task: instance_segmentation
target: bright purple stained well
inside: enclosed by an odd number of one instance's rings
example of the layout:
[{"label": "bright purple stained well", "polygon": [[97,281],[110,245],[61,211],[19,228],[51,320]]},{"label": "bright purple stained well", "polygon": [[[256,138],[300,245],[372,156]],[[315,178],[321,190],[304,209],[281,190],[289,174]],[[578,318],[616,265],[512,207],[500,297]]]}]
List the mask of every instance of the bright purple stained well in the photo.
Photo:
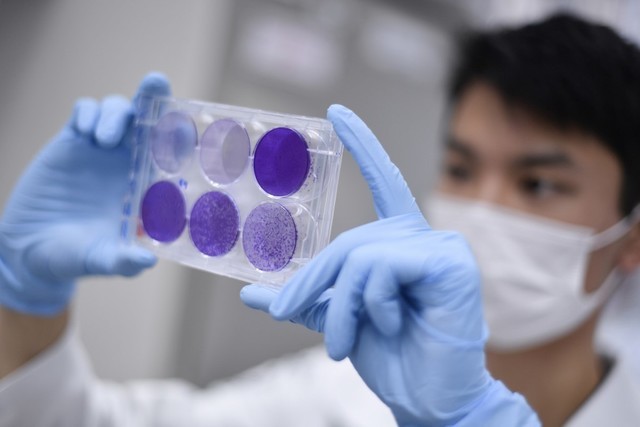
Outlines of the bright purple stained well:
[{"label": "bright purple stained well", "polygon": [[179,188],[171,182],[165,181],[159,181],[151,186],[146,192],[142,201],[141,210],[141,217],[143,228],[148,235],[155,240],[161,242],[171,242],[177,239],[182,233],[186,224],[186,205],[185,200]]},{"label": "bright purple stained well", "polygon": [[297,241],[297,232],[294,220],[286,208],[277,203],[270,202],[261,204],[250,213],[245,221],[242,240],[244,252],[252,265],[263,271],[279,271],[289,263],[295,252]]},{"label": "bright purple stained well", "polygon": [[306,141],[301,134],[291,128],[279,127],[266,132],[257,144],[254,153],[254,171],[257,182],[265,192],[274,196],[288,196],[299,190],[308,176],[310,165],[310,158]]},{"label": "bright purple stained well", "polygon": [[220,256],[229,252],[233,247],[238,237],[239,223],[239,214],[235,204],[229,196],[221,192],[213,191],[204,194],[196,202],[191,212],[189,224],[191,237],[194,244],[201,253],[211,256]]},{"label": "bright purple stained well", "polygon": [[177,173],[189,162],[197,144],[197,130],[194,121],[189,115],[179,112],[169,112],[161,117],[156,124],[150,131],[150,142],[152,155],[158,167],[168,173]]},{"label": "bright purple stained well", "polygon": [[222,119],[214,122],[206,129],[201,138],[200,161],[203,172],[212,181],[219,184],[229,184],[237,180],[245,170],[249,162],[250,148],[250,141],[248,133],[241,124],[231,119]]}]

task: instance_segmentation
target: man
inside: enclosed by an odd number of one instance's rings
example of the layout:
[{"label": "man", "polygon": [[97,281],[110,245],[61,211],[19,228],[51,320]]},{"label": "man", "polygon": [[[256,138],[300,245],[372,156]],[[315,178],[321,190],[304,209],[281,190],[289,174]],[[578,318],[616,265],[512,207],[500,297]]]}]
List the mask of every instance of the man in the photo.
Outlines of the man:
[{"label": "man", "polygon": [[[619,360],[602,362],[590,343],[599,308],[619,284],[618,275],[633,270],[638,265],[638,227],[619,219],[632,212],[638,202],[636,181],[628,180],[639,157],[623,118],[634,117],[639,91],[614,91],[615,85],[631,87],[639,81],[638,52],[608,30],[567,17],[558,17],[526,28],[478,36],[469,43],[454,82],[454,103],[445,171],[438,196],[429,206],[430,218],[443,227],[453,225],[466,231],[483,273],[487,315],[492,331],[487,357],[492,374],[529,399],[545,425],[601,425],[599,409],[616,425],[635,425],[639,419],[632,396],[621,394],[622,385]],[[290,319],[325,333],[326,348],[334,360],[348,356],[359,375],[391,411],[400,425],[535,425],[536,421],[518,396],[510,394],[484,370],[483,345],[486,337],[481,318],[478,274],[464,244],[456,234],[432,230],[418,212],[402,178],[364,124],[344,107],[331,107],[328,116],[369,183],[380,220],[343,234],[293,278],[281,294],[251,284],[240,296],[250,306],[268,311],[278,319]],[[93,423],[136,420],[161,425],[181,422],[226,425],[287,425],[283,417],[269,423],[268,415],[321,407],[323,411],[306,413],[304,425],[357,425],[372,412],[374,417],[361,425],[386,425],[394,421],[359,389],[351,386],[358,380],[343,366],[326,365],[318,354],[310,354],[293,365],[317,380],[277,381],[285,366],[263,369],[258,380],[241,383],[235,391],[224,388],[200,393],[160,385],[117,389],[100,384],[89,372],[68,334],[62,339],[73,278],[85,274],[132,274],[154,262],[142,251],[122,252],[105,238],[113,227],[104,215],[84,211],[72,228],[57,214],[58,228],[34,214],[33,198],[27,197],[34,175],[30,170],[17,188],[3,219],[4,282],[0,288],[1,311],[0,340],[13,345],[0,347],[0,375],[7,375],[0,389],[0,402],[12,402],[13,414],[1,407],[0,414],[39,425],[74,413],[75,419]],[[112,99],[101,106],[83,101],[67,129],[74,138],[84,137],[103,146],[120,145],[127,114],[114,114]],[[41,399],[43,418],[21,414],[20,393],[53,390],[59,384],[59,395],[50,397],[65,413]],[[562,102],[574,97],[592,113],[616,111],[614,127],[606,127],[616,138],[591,126],[599,123],[597,113],[581,120]],[[251,409],[221,417],[225,403],[240,401]],[[577,88],[607,87],[590,98],[570,88],[574,77]],[[77,237],[67,249],[60,238],[76,230]],[[629,99],[612,106],[602,97]],[[287,391],[294,388],[303,397],[290,400]],[[600,81],[613,67],[621,73]],[[251,388],[264,386],[262,395],[251,394]],[[611,230],[594,238],[589,230]],[[591,75],[584,84],[574,73]],[[27,225],[15,211],[35,221]],[[527,73],[537,84],[518,78]],[[332,369],[344,369],[339,376],[331,376]],[[328,382],[328,391],[313,394]],[[575,54],[577,66],[567,68]],[[43,358],[24,363],[41,352]],[[89,233],[104,226],[98,237]],[[349,419],[349,408],[360,412]],[[108,153],[115,167],[117,154]],[[35,234],[44,238],[32,245]],[[540,324],[548,315],[554,322]]]},{"label": "man", "polygon": [[[491,333],[487,354],[489,370],[510,388],[523,394],[539,415],[544,425],[560,425],[605,398],[599,391],[625,386],[623,361],[598,352],[592,341],[603,303],[640,264],[640,177],[640,120],[640,52],[609,29],[560,15],[540,24],[471,38],[461,53],[461,62],[452,82],[453,110],[439,192],[459,199],[434,199],[428,218],[434,226],[455,228],[467,236],[483,270],[485,310]],[[609,402],[607,422],[621,426],[611,418],[613,413],[627,412],[639,396],[636,388],[630,401]],[[626,420],[630,426],[640,419]]]}]

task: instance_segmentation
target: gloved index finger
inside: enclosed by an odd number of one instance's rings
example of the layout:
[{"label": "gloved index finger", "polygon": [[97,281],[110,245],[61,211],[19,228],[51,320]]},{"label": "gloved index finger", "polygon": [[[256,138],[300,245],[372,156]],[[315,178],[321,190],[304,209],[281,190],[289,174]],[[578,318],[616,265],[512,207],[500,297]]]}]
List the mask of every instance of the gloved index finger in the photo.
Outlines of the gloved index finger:
[{"label": "gloved index finger", "polygon": [[147,107],[141,102],[145,97],[156,96],[171,96],[171,91],[170,84],[167,78],[164,74],[157,72],[153,72],[146,75],[141,82],[139,86],[136,94],[134,97],[134,108],[136,108],[139,114],[144,112],[140,110]]},{"label": "gloved index finger", "polygon": [[327,117],[331,121],[338,136],[357,163],[372,193],[376,212],[381,219],[420,211],[411,192],[399,169],[392,162],[382,146],[371,130],[367,126],[358,116],[346,107],[339,105],[333,105],[329,108]]}]

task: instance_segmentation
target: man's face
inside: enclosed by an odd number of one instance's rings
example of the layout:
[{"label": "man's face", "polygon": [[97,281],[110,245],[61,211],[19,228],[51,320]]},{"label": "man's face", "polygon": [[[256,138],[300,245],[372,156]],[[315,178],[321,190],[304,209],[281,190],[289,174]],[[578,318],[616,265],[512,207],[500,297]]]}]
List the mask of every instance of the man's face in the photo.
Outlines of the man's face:
[{"label": "man's face", "polygon": [[[469,86],[461,96],[453,112],[439,186],[441,192],[456,196],[481,200],[525,212],[602,231],[619,221],[622,215],[618,207],[622,180],[622,168],[617,158],[594,137],[576,129],[559,130],[523,110],[508,105],[491,86],[480,82]],[[613,267],[621,262],[627,243],[624,239],[592,254],[585,285],[587,292],[596,289]]]}]

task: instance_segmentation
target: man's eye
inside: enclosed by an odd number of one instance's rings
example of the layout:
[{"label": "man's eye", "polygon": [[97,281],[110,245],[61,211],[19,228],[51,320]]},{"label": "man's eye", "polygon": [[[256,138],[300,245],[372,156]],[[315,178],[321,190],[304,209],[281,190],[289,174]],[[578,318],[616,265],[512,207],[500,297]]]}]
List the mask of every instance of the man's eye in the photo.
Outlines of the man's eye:
[{"label": "man's eye", "polygon": [[448,178],[458,181],[468,181],[471,177],[471,172],[469,168],[459,165],[447,165],[445,171]]},{"label": "man's eye", "polygon": [[550,180],[532,177],[530,178],[526,178],[521,181],[521,187],[524,192],[532,196],[539,197],[545,197],[554,195],[560,193],[564,193],[564,187],[557,183]]}]

